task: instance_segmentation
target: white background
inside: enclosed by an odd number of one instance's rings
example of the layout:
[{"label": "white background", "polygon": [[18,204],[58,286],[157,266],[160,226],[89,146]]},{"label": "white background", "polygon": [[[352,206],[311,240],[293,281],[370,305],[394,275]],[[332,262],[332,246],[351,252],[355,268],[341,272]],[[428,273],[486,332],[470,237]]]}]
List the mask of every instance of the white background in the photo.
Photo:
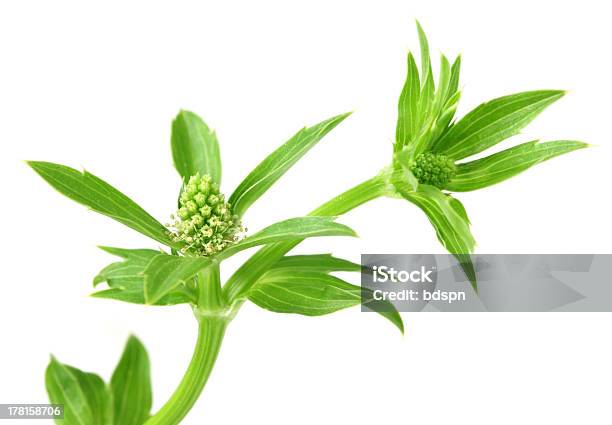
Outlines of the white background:
[{"label": "white background", "polygon": [[[486,99],[517,91],[545,88],[568,88],[569,94],[542,114],[516,141],[564,138],[584,140],[597,146],[543,164],[512,180],[485,190],[459,195],[471,215],[478,253],[610,253],[610,96],[609,14],[605,2],[465,1],[151,2],[18,1],[0,3],[0,168],[2,187],[2,263],[0,305],[0,403],[46,402],[43,375],[50,352],[68,364],[109,377],[130,331],[144,340],[152,360],[155,409],[169,397],[188,362],[195,336],[195,324],[188,307],[150,308],[88,298],[94,274],[114,259],[96,248],[97,244],[125,247],[156,247],[156,243],[55,193],[20,160],[42,159],[85,168],[111,182],[163,221],[173,211],[179,183],[169,152],[170,121],[180,108],[194,110],[217,130],[222,146],[225,192],[230,192],[254,165],[302,126],[348,110],[356,112],[321,142],[250,210],[245,222],[253,231],[278,219],[302,215],[327,199],[377,172],[389,162],[395,124],[397,98],[404,80],[406,51],[418,48],[413,19],[419,18],[429,36],[432,53],[463,54],[461,115]],[[603,314],[405,314],[405,337],[380,317],[353,309],[322,318],[276,315],[248,304],[232,323],[215,370],[202,398],[184,423],[331,424],[337,423],[490,424],[611,424],[610,400],[612,315]],[[426,218],[417,208],[399,200],[376,200],[341,219],[361,235],[360,240],[312,240],[299,248],[304,252],[332,252],[358,261],[360,252],[443,252]],[[224,272],[227,277],[238,261],[230,261]]]}]

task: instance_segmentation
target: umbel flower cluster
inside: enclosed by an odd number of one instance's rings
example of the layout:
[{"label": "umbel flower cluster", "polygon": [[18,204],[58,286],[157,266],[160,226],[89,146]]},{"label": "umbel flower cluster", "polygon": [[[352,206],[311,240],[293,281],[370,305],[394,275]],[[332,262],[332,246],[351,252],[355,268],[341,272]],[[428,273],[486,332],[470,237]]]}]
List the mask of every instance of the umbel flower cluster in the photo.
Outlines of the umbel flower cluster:
[{"label": "umbel flower cluster", "polygon": [[231,205],[225,201],[224,195],[219,192],[219,187],[209,175],[196,175],[190,177],[188,182],[184,187],[179,199],[179,207],[176,216],[170,216],[173,221],[169,226],[172,230],[171,237],[176,242],[185,244],[181,251],[185,254],[200,256],[210,256],[219,252],[229,245],[238,241],[245,230],[241,225],[238,217],[233,215]]},{"label": "umbel flower cluster", "polygon": [[429,152],[418,155],[411,167],[411,171],[420,183],[432,185],[441,188],[455,176],[456,172],[456,166],[453,161],[444,155]]}]

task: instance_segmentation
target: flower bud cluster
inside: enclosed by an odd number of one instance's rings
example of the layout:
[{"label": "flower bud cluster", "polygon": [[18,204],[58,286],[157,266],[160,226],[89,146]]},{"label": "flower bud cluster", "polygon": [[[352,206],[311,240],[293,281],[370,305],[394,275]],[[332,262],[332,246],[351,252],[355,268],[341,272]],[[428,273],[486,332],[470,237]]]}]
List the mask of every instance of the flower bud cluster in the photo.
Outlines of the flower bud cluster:
[{"label": "flower bud cluster", "polygon": [[201,256],[210,256],[222,251],[225,247],[238,241],[245,230],[241,225],[238,217],[233,215],[231,205],[225,201],[224,195],[220,194],[218,184],[212,181],[210,175],[193,175],[184,187],[179,199],[179,208],[176,215],[171,216],[173,222],[168,226],[172,229],[171,236],[174,241],[185,245],[181,250],[185,254]]},{"label": "flower bud cluster", "polygon": [[429,152],[418,155],[410,169],[419,182],[419,183],[431,185],[441,188],[455,176],[456,172],[456,166],[453,161],[444,155]]}]

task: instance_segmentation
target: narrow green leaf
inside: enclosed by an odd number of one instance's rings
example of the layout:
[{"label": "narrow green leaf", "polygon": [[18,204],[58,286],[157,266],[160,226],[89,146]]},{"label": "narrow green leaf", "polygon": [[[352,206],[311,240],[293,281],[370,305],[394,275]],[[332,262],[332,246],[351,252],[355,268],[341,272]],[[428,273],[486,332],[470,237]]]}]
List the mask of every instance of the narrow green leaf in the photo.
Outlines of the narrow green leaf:
[{"label": "narrow green leaf", "polygon": [[120,360],[112,376],[110,384],[114,402],[114,425],[142,425],[149,416],[152,404],[152,397],[149,359],[145,348],[136,337],[130,336]]},{"label": "narrow green leaf", "polygon": [[548,106],[563,96],[565,92],[556,90],[541,90],[519,93],[498,98],[482,104],[470,112],[452,127],[435,145],[436,152],[442,153],[455,160],[459,160],[478,153],[516,134],[529,123]]},{"label": "narrow green leaf", "polygon": [[351,114],[345,113],[334,117],[313,126],[301,130],[288,141],[263,160],[239,185],[230,197],[229,202],[232,206],[235,214],[242,216],[249,207],[260,197],[321,139],[347,117]]},{"label": "narrow green leaf", "polygon": [[394,152],[399,152],[412,141],[416,134],[418,129],[418,104],[420,93],[420,85],[418,69],[412,53],[409,53],[407,63],[407,77],[398,102],[398,116],[396,130],[396,142],[394,148]]},{"label": "narrow green leaf", "polygon": [[255,246],[290,240],[299,240],[310,237],[335,236],[356,236],[355,232],[347,226],[334,222],[335,217],[324,217],[308,216],[288,219],[271,225],[233,245],[226,248],[216,256],[221,259],[226,258],[238,252]]},{"label": "narrow green leaf", "polygon": [[192,112],[183,110],[179,112],[172,124],[172,129],[171,144],[173,159],[175,167],[184,180],[195,174],[205,175],[206,174],[210,175],[217,184],[221,184],[222,171],[219,144],[216,135],[205,123],[200,117]]},{"label": "narrow green leaf", "polygon": [[[144,287],[144,272],[150,262],[158,255],[163,255],[159,251],[144,249],[128,249],[109,247],[100,247],[101,249],[125,259],[123,261],[112,263],[101,270],[94,279],[94,287],[103,282],[108,283],[109,289],[96,292],[91,294],[93,297],[111,299],[138,304],[145,304]],[[165,295],[154,303],[156,305],[173,305],[192,301],[184,287],[179,287]]]},{"label": "narrow green leaf", "polygon": [[[92,297],[120,301],[129,303],[142,305],[147,304],[145,300],[143,287],[137,288],[128,288],[124,289],[120,288],[111,288],[95,292],[91,294]],[[170,292],[155,302],[154,305],[159,306],[169,306],[187,303],[193,303],[197,301],[196,299],[185,292],[181,292],[178,287],[177,289]]]},{"label": "narrow green leaf", "polygon": [[[321,272],[286,270],[277,270],[266,273],[250,290],[248,296],[250,300],[262,308],[279,313],[289,313],[310,316],[318,316],[328,314],[361,304],[362,300],[362,293],[360,287],[348,283],[336,277]],[[399,315],[383,314],[383,316],[392,322],[403,332],[403,324]],[[389,302],[386,307],[387,313],[396,311]]]},{"label": "narrow green leaf", "polygon": [[145,249],[130,249],[114,247],[104,246],[99,246],[97,247],[108,253],[125,259],[139,260],[146,261],[150,260],[154,256],[164,252],[159,250]]},{"label": "narrow green leaf", "polygon": [[201,270],[205,268],[211,264],[211,259],[206,257],[183,257],[161,254],[153,258],[143,272],[144,278],[144,297],[147,304],[155,304],[181,284],[187,282],[197,274]]},{"label": "narrow green leaf", "polygon": [[278,261],[273,267],[272,270],[287,270],[314,271],[323,273],[347,271],[358,272],[362,270],[360,265],[344,259],[334,257],[330,254],[316,254],[314,255],[303,255],[285,256]]},{"label": "narrow green leaf", "polygon": [[470,254],[474,251],[475,241],[471,233],[469,220],[462,204],[456,199],[444,193],[437,188],[432,186],[420,184],[417,191],[407,191],[402,186],[397,187],[403,197],[418,206],[427,216],[434,228],[439,240],[446,249],[456,257],[475,289],[476,289],[476,277]]},{"label": "narrow green leaf", "polygon": [[444,188],[451,191],[470,191],[490,186],[510,178],[522,172],[535,165],[560,155],[587,147],[587,144],[579,141],[562,140],[542,143],[535,141],[528,142],[480,159],[458,165],[456,175]]},{"label": "narrow green leaf", "polygon": [[446,99],[447,101],[454,95],[458,92],[460,77],[461,59],[461,55],[458,55],[453,64],[451,68],[451,74],[450,78],[449,87]]},{"label": "narrow green leaf", "polygon": [[447,58],[442,54],[440,60],[440,66],[439,81],[437,90],[434,97],[434,102],[432,114],[434,117],[438,117],[444,106],[448,98],[448,94],[450,89],[451,79],[451,67],[449,62]]},{"label": "narrow green leaf", "polygon": [[416,23],[419,41],[420,46],[421,60],[421,74],[424,78],[423,83],[425,86],[426,80],[425,79],[428,74],[431,76],[431,64],[428,41],[425,33],[417,19]]},{"label": "narrow green leaf", "polygon": [[97,375],[81,371],[75,368],[61,363],[56,359],[52,357],[45,374],[46,387],[51,404],[64,404],[64,420],[55,420],[56,424],[75,425],[114,425],[111,395],[102,379]]},{"label": "narrow green leaf", "polygon": [[97,212],[107,216],[159,242],[169,246],[174,245],[169,236],[166,228],[132,200],[104,181],[86,171],[82,173],[72,168],[63,165],[46,162],[31,161],[27,163],[45,180],[53,187],[61,193],[75,201],[84,205]]},{"label": "narrow green leaf", "polygon": [[136,286],[142,287],[144,280],[142,274],[145,268],[154,257],[161,254],[162,252],[148,249],[127,249],[111,247],[100,247],[102,250],[125,259],[123,261],[112,263],[101,270],[94,279],[94,286],[106,281],[110,287],[126,289]]}]

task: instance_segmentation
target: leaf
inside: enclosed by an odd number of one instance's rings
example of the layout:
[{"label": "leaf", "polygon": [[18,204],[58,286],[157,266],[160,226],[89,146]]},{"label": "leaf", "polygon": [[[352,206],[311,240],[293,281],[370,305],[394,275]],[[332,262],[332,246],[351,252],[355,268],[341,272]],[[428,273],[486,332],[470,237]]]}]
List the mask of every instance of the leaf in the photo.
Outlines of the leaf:
[{"label": "leaf", "polygon": [[451,73],[449,85],[449,88],[446,99],[447,101],[454,95],[458,92],[460,77],[461,59],[461,55],[458,55],[453,64],[451,68]]},{"label": "leaf", "polygon": [[207,257],[183,257],[161,254],[153,258],[143,272],[144,278],[144,296],[146,304],[155,304],[181,284],[186,282],[193,278],[197,273],[211,264],[211,259]]},{"label": "leaf", "polygon": [[[144,287],[138,288],[129,288],[125,289],[117,288],[112,288],[99,291],[92,293],[91,296],[97,298],[108,299],[142,305],[147,304],[144,295]],[[197,301],[195,299],[187,294],[182,293],[177,289],[170,292],[156,301],[153,305],[160,306],[170,306]]]},{"label": "leaf", "polygon": [[171,146],[173,159],[175,167],[184,180],[198,173],[201,175],[210,175],[217,184],[221,184],[222,171],[219,144],[216,135],[205,123],[200,117],[193,112],[182,110],[173,121],[172,126]]},{"label": "leaf", "polygon": [[[124,261],[112,263],[100,271],[94,279],[94,287],[105,281],[110,288],[90,294],[94,297],[110,299],[138,304],[145,304],[144,287],[144,272],[146,268],[155,256],[160,255],[160,251],[145,249],[128,249],[109,247],[100,247],[101,249],[125,259]],[[181,291],[177,288],[161,298],[154,303],[156,305],[175,305],[192,301],[187,291]]]},{"label": "leaf", "polygon": [[112,417],[112,404],[111,395],[102,379],[97,375],[81,371],[73,367],[60,363],[54,356],[51,360],[46,370],[45,377],[46,387],[51,404],[64,404],[64,420],[55,420],[56,424],[75,425],[110,425],[114,423]]},{"label": "leaf", "polygon": [[432,116],[437,118],[441,112],[445,104],[448,99],[448,94],[450,89],[451,81],[451,67],[449,62],[447,58],[443,55],[441,55],[440,64],[440,68],[438,88],[434,96]]},{"label": "leaf", "polygon": [[110,247],[99,247],[105,251],[126,259],[123,261],[112,263],[100,271],[94,279],[94,286],[106,281],[111,287],[126,289],[138,285],[142,286],[144,280],[142,274],[144,270],[149,263],[155,256],[160,255],[160,251],[145,249],[136,249],[134,250]]},{"label": "leaf", "polygon": [[356,236],[355,232],[347,226],[334,222],[335,217],[326,217],[308,216],[288,219],[271,225],[233,245],[231,245],[219,253],[216,257],[221,259],[226,258],[238,252],[252,247],[276,242],[314,237],[331,236]]},{"label": "leaf", "polygon": [[357,272],[361,271],[361,265],[352,262],[344,259],[334,257],[330,254],[317,254],[315,255],[303,255],[285,256],[278,261],[273,267],[272,270],[285,270],[308,271],[324,273],[345,271],[348,272],[350,271]]},{"label": "leaf", "polygon": [[97,247],[108,253],[122,258],[136,260],[149,261],[153,257],[163,252],[159,250],[145,249],[130,249],[114,247],[104,246],[99,246]]},{"label": "leaf", "polygon": [[130,335],[120,360],[111,378],[110,387],[113,396],[115,425],[142,425],[149,416],[152,404],[152,396],[150,376],[150,364],[146,349],[136,337]]},{"label": "leaf", "polygon": [[436,231],[438,239],[447,250],[456,257],[476,291],[476,277],[470,255],[473,251],[475,242],[470,230],[469,220],[462,204],[456,199],[444,193],[434,186],[420,184],[417,191],[408,191],[401,186],[396,186],[403,197],[418,206],[427,216]]},{"label": "leaf", "polygon": [[322,138],[347,117],[351,114],[345,113],[334,117],[308,128],[303,128],[288,141],[263,160],[239,185],[230,197],[229,202],[232,206],[235,214],[243,216],[246,210],[260,197]]},{"label": "leaf", "polygon": [[466,163],[458,164],[457,173],[444,189],[452,191],[469,191],[483,188],[498,183],[514,176],[541,162],[572,151],[588,147],[586,143],[576,141],[563,140],[541,143],[537,141],[528,142],[480,159]]},{"label": "leaf", "polygon": [[416,135],[418,128],[418,102],[420,94],[420,85],[418,69],[412,53],[408,53],[407,77],[398,102],[398,116],[396,130],[396,142],[393,151],[398,152],[410,143]]},{"label": "leaf", "polygon": [[44,180],[61,193],[75,201],[84,205],[97,212],[107,216],[159,242],[169,246],[175,245],[169,237],[167,229],[132,200],[102,180],[86,171],[82,173],[67,166],[47,162],[32,161],[28,163]]},{"label": "leaf", "polygon": [[478,153],[516,134],[529,123],[548,106],[563,96],[565,92],[556,90],[541,90],[519,93],[498,98],[482,104],[470,112],[452,127],[435,145],[436,152],[444,154],[453,159],[458,160]]},{"label": "leaf", "polygon": [[[431,77],[432,72],[428,41],[425,33],[417,19],[416,24],[419,39],[421,59],[421,74],[425,79],[428,73]],[[427,83],[424,78],[423,84]]]},{"label": "leaf", "polygon": [[[328,314],[361,304],[362,300],[361,287],[350,284],[334,276],[319,272],[277,270],[269,272],[258,281],[250,290],[248,294],[249,299],[262,308],[279,313],[290,313],[311,316],[318,316]],[[382,316],[390,320],[403,332],[403,325],[399,316],[386,314]],[[388,304],[388,308],[395,312],[393,306]]]}]

